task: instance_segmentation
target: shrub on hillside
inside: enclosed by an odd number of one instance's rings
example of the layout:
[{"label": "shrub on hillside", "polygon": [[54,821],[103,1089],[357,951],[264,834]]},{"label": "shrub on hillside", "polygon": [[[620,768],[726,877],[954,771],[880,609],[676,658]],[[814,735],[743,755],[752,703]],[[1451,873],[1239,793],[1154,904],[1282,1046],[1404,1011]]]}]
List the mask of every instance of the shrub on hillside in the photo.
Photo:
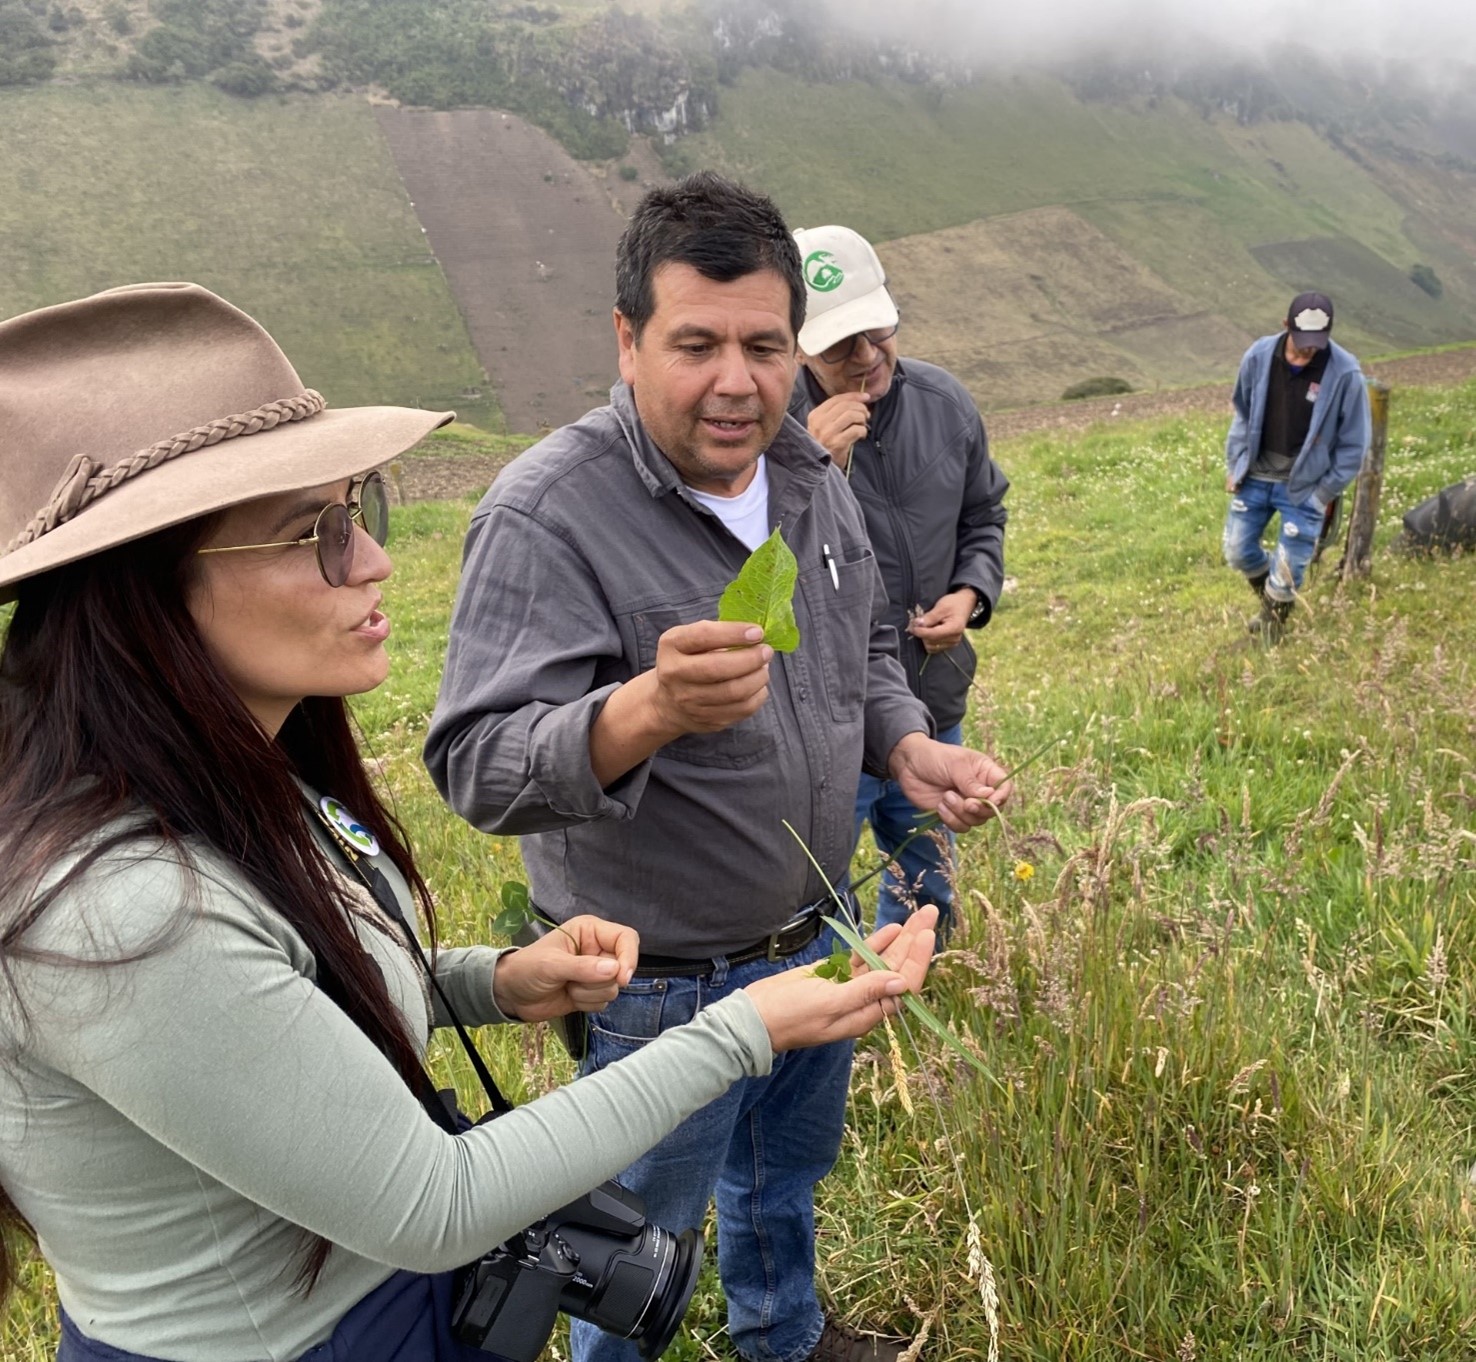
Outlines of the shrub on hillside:
[{"label": "shrub on hillside", "polygon": [[1102,376],[1088,379],[1070,386],[1062,394],[1062,400],[1075,400],[1101,396],[1122,394],[1134,391],[1132,385],[1122,378],[1113,376]]},{"label": "shrub on hillside", "polygon": [[42,82],[50,78],[57,64],[52,42],[42,30],[34,14],[19,0],[0,0],[0,86]]},{"label": "shrub on hillside", "polygon": [[278,79],[271,65],[257,54],[248,59],[230,63],[210,75],[210,82],[228,93],[247,98],[256,97],[272,92],[279,88]]},{"label": "shrub on hillside", "polygon": [[1429,296],[1434,299],[1439,299],[1443,293],[1443,284],[1433,268],[1423,263],[1416,263],[1411,268],[1409,274],[1410,279]]},{"label": "shrub on hillside", "polygon": [[154,0],[152,11],[161,22],[139,41],[125,68],[125,77],[152,83],[169,83],[191,78],[203,78],[238,63],[250,64],[257,59],[252,42],[266,12],[266,0]]}]

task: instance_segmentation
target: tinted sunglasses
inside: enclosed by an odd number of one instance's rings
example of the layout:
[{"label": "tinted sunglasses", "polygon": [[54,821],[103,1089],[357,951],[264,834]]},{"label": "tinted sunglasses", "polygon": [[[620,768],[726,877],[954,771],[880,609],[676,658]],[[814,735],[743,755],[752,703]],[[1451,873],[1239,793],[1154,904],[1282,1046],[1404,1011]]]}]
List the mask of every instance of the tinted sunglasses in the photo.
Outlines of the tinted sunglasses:
[{"label": "tinted sunglasses", "polygon": [[383,479],[378,471],[373,471],[352,482],[346,502],[335,502],[324,506],[316,518],[313,534],[304,538],[286,541],[199,549],[199,555],[314,545],[319,572],[330,587],[340,587],[347,583],[353,566],[356,521],[381,547],[387,543],[389,523],[389,506]]},{"label": "tinted sunglasses", "polygon": [[875,348],[897,334],[901,322],[897,322],[888,327],[878,328],[853,334],[820,352],[818,358],[827,364],[835,364],[849,359],[862,336]]}]

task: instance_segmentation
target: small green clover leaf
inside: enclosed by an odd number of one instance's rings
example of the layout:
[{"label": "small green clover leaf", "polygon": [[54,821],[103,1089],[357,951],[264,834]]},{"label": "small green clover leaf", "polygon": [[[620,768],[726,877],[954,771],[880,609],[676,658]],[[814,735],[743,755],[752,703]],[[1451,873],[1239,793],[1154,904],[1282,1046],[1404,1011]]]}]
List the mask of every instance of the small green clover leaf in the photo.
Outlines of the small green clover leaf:
[{"label": "small green clover leaf", "polygon": [[[1009,1092],[976,1055],[972,1053],[914,993],[899,995],[902,1006],[917,1020],[1004,1093]],[[840,917],[823,916],[822,920],[872,969],[887,970],[887,963],[868,946],[848,919],[849,908],[831,885],[830,892],[840,912]],[[823,875],[823,870],[803,839],[787,820],[780,820],[795,839],[815,870]]]},{"label": "small green clover leaf", "polygon": [[501,886],[500,895],[503,909],[491,922],[491,931],[502,936],[511,937],[520,929],[536,918],[527,886],[518,882],[506,882]]},{"label": "small green clover leaf", "polygon": [[817,965],[814,970],[814,976],[833,980],[839,983],[849,982],[852,977],[851,955],[845,948],[838,946],[824,962]]},{"label": "small green clover leaf", "polygon": [[491,930],[496,934],[512,938],[524,928],[534,923],[541,923],[544,928],[558,931],[572,943],[575,955],[580,953],[579,941],[559,923],[540,912],[533,904],[527,886],[519,882],[504,882],[499,893],[504,909],[491,920]]},{"label": "small green clover leaf", "polygon": [[737,576],[723,592],[718,609],[718,620],[729,622],[749,622],[759,625],[764,631],[766,642],[778,652],[792,652],[799,646],[800,636],[793,609],[793,599],[798,573],[798,563],[776,527],[767,540],[751,553]]}]

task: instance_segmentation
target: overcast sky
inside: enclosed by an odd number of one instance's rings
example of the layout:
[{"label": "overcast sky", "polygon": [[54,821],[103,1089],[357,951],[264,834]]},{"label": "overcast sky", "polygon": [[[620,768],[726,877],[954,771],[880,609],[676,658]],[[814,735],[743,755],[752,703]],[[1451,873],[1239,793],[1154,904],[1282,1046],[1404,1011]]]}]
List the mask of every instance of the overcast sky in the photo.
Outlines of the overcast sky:
[{"label": "overcast sky", "polygon": [[943,42],[951,52],[1011,63],[1075,55],[1109,43],[1125,55],[1152,48],[1164,36],[1210,55],[1232,51],[1250,54],[1297,43],[1330,56],[1360,56],[1379,61],[1392,57],[1424,68],[1432,76],[1448,75],[1452,63],[1476,63],[1476,0],[1219,0],[996,0],[826,0],[838,22],[911,38],[921,47]]}]

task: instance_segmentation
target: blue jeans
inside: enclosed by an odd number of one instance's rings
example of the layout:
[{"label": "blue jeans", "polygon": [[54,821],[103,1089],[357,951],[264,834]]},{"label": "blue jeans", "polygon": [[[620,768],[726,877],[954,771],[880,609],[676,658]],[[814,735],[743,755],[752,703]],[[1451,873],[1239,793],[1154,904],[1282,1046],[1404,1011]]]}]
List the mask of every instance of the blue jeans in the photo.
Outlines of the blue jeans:
[{"label": "blue jeans", "polygon": [[[1232,497],[1224,528],[1223,549],[1227,564],[1251,579],[1269,572],[1264,594],[1274,601],[1291,602],[1300,588],[1323,525],[1325,509],[1310,501],[1295,505],[1288,499],[1286,483],[1247,478]],[[1280,514],[1280,528],[1274,556],[1268,555],[1261,540],[1272,515]]]},{"label": "blue jeans", "polygon": [[[777,1055],[768,1077],[738,1081],[726,1094],[697,1112],[616,1179],[645,1198],[648,1219],[673,1231],[702,1227],[709,1200],[716,1194],[718,1259],[733,1344],[744,1357],[759,1362],[799,1362],[811,1352],[823,1331],[823,1316],[814,1285],[814,1187],[834,1165],[842,1137],[853,1045],[844,1042]],[[838,942],[827,927],[809,947],[777,962],[760,959],[731,969],[720,957],[709,974],[693,977],[635,978],[602,1013],[590,1015],[590,1048],[580,1072],[596,1071],[635,1051],[664,1030],[691,1020],[699,1009],[760,978],[827,957]],[[637,1362],[635,1345],[574,1319],[570,1328],[575,1362]]]},{"label": "blue jeans", "polygon": [[[952,928],[954,834],[942,827],[912,840],[897,858],[900,876],[890,867],[880,877],[875,927],[904,921],[913,908],[936,904],[939,911],[938,936],[940,947]],[[925,815],[911,804],[895,781],[862,774],[856,802],[856,837],[858,844],[864,824],[870,822],[880,857],[891,857]],[[937,733],[937,741],[962,746],[962,725],[956,724]]]}]

